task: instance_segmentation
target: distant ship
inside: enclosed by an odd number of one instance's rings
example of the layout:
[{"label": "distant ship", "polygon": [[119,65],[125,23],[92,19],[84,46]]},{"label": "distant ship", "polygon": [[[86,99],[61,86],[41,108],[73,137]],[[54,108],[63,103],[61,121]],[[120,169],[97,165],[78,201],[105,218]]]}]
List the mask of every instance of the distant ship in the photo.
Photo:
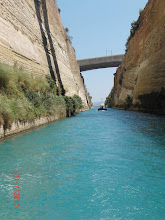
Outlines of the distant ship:
[{"label": "distant ship", "polygon": [[99,109],[98,107],[98,111],[107,111],[107,107],[106,109],[104,103],[101,103]]}]

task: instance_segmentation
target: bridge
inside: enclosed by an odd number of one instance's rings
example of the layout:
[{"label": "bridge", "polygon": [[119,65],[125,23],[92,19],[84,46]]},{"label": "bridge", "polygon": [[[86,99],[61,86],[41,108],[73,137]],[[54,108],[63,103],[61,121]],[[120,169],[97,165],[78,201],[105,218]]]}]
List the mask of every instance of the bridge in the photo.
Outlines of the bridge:
[{"label": "bridge", "polygon": [[107,56],[103,57],[99,57],[86,59],[78,60],[78,63],[80,67],[80,70],[81,72],[84,71],[96,69],[103,68],[113,67],[117,67],[122,63],[124,55],[122,53],[121,55]]}]

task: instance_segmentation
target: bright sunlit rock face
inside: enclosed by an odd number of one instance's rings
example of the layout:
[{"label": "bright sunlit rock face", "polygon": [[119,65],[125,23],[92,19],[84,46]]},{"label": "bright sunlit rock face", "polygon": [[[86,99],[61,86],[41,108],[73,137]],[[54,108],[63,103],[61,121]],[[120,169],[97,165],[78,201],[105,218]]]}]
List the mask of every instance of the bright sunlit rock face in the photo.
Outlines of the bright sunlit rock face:
[{"label": "bright sunlit rock face", "polygon": [[[165,14],[164,12],[165,4],[164,0],[150,0],[137,21],[136,25],[138,25],[134,35],[130,39],[127,45],[127,51],[125,55],[123,64],[118,68],[115,79],[114,100],[114,106],[120,107],[121,106],[127,105],[127,100],[129,96],[132,101],[132,108],[137,109],[136,103],[143,104],[140,108],[150,112],[151,111],[165,114],[165,104],[163,108],[163,102],[164,101],[160,100],[160,106],[150,103],[146,104],[146,103],[150,96],[154,103],[159,99],[159,92],[161,96],[165,96],[165,91],[160,89],[165,87],[165,62],[164,64],[165,56],[165,30],[164,26],[165,22]],[[151,108],[155,105],[154,109]]]},{"label": "bright sunlit rock face", "polygon": [[33,75],[38,74],[42,76],[49,73],[54,76],[58,85],[64,89],[66,95],[71,96],[75,94],[80,96],[83,102],[85,108],[88,108],[87,101],[87,94],[82,77],[81,78],[79,67],[76,60],[75,52],[65,31],[62,24],[60,14],[57,6],[54,0],[47,1],[31,0],[32,1],[27,0],[23,1],[19,0],[8,0],[4,2],[1,2],[0,9],[0,27],[1,31],[0,36],[0,61],[12,65],[17,62],[18,66],[21,66]]}]

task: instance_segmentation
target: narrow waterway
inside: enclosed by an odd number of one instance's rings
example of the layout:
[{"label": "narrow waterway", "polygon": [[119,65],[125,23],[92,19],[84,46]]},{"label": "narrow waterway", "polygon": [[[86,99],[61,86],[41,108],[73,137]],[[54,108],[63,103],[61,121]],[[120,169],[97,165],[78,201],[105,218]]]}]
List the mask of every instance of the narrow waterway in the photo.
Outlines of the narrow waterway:
[{"label": "narrow waterway", "polygon": [[[104,220],[118,219],[125,220],[129,219],[148,220],[154,219],[159,220],[165,220],[165,117],[142,113],[116,110],[110,109],[106,112],[98,112],[95,107],[94,109],[81,113],[76,116],[62,120],[0,142],[0,220],[7,220],[15,219],[20,220],[26,219],[49,220],[95,220],[99,219]],[[14,192],[15,187],[14,174],[19,174],[19,207],[15,207]]]}]

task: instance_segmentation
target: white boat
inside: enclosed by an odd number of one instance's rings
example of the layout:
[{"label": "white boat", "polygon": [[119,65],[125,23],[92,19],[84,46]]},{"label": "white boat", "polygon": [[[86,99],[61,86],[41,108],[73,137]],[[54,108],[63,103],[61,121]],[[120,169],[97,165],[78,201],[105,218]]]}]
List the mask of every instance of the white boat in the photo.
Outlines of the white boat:
[{"label": "white boat", "polygon": [[107,107],[106,109],[104,103],[101,103],[99,109],[98,107],[98,111],[107,111]]}]

